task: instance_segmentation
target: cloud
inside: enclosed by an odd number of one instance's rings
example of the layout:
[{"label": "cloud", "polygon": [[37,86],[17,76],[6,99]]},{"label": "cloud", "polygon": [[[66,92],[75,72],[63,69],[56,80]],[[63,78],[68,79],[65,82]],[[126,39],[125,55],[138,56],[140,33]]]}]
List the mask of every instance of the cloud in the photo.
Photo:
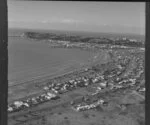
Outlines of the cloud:
[{"label": "cloud", "polygon": [[42,23],[49,23],[51,22],[47,20],[43,20],[43,21],[40,22]]},{"label": "cloud", "polygon": [[75,25],[80,24],[85,22],[82,20],[69,19],[63,19],[59,21],[61,22],[59,23],[72,24],[77,24]]},{"label": "cloud", "polygon": [[13,19],[8,19],[8,22],[15,22],[15,20]]},{"label": "cloud", "polygon": [[78,20],[68,19],[64,19],[60,21],[63,23],[73,23],[80,22]]},{"label": "cloud", "polygon": [[83,23],[85,21],[72,19],[65,18],[67,19],[54,18],[50,19],[52,20],[43,20],[39,22],[44,23],[61,23],[70,24]]},{"label": "cloud", "polygon": [[74,24],[83,23],[84,21],[83,20],[79,20],[67,18],[57,18],[59,17],[55,18],[56,17],[49,19],[44,19],[38,20],[32,19],[20,20],[10,19],[7,21],[14,23],[19,23],[17,22],[22,23],[20,22],[25,23],[40,23],[44,24],[53,23],[59,23],[70,24]]}]

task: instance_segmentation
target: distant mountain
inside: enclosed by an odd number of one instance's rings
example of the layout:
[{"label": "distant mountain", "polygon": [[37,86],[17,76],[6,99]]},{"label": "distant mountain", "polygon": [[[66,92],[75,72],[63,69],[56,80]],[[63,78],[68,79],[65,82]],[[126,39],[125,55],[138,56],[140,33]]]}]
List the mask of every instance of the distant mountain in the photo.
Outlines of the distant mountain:
[{"label": "distant mountain", "polygon": [[8,36],[21,36],[23,33],[28,32],[32,32],[51,33],[60,34],[75,35],[85,36],[98,37],[127,37],[132,39],[136,39],[140,40],[145,41],[145,37],[144,35],[140,35],[128,33],[124,34],[126,33],[122,34],[124,33],[119,33],[103,32],[95,32],[79,31],[71,31],[67,30],[69,31],[65,30],[55,30],[51,29],[53,30],[43,29],[30,29],[14,28],[9,28],[8,31]]}]

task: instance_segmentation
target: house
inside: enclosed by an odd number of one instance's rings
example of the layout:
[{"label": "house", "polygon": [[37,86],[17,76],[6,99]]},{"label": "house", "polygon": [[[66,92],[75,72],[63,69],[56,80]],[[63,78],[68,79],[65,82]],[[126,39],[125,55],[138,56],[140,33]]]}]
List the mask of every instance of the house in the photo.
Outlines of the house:
[{"label": "house", "polygon": [[23,104],[23,102],[21,101],[15,101],[14,104],[15,107],[18,108],[22,106]]}]

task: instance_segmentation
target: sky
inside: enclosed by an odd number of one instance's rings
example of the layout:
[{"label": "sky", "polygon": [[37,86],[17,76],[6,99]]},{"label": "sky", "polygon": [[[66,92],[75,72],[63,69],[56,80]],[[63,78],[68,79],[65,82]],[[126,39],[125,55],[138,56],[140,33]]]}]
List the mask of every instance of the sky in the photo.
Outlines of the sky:
[{"label": "sky", "polygon": [[145,34],[145,3],[143,2],[96,2],[64,1],[18,1],[8,0],[8,24],[9,28],[19,28],[42,29],[48,29],[76,31],[102,32],[124,33]]}]

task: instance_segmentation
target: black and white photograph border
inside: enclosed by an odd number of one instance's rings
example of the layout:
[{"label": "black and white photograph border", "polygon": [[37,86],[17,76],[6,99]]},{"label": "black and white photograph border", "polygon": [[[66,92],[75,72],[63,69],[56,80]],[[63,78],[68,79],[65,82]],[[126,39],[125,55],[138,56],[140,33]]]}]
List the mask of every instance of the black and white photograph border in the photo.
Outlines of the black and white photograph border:
[{"label": "black and white photograph border", "polygon": [[[149,43],[150,35],[149,37],[150,17],[150,3],[145,1],[145,35],[144,44],[135,44],[134,39],[123,37],[113,40],[107,35],[102,37],[92,36],[73,35],[76,33],[54,31],[49,31],[47,30],[43,31],[26,29],[18,35],[9,36],[8,18],[9,20],[8,11],[9,8],[8,1],[2,0],[0,2],[0,14],[1,12],[0,28],[1,32],[0,37],[0,108],[0,125],[36,125],[75,125],[79,124],[88,125],[148,125],[149,121],[148,117],[149,115],[149,83],[148,85],[149,78],[148,74],[150,61],[149,52]],[[84,58],[89,58],[86,63],[81,61],[80,66],[75,67],[75,66],[78,62],[74,63],[74,64],[75,70],[67,70],[67,72],[62,72],[56,75],[54,74],[46,75],[27,80],[14,81],[10,82],[9,67],[9,50],[10,52],[9,43],[9,37],[15,40],[19,37],[18,41],[25,38],[27,43],[29,40],[33,45],[37,44],[44,46],[42,43],[48,45],[51,50],[61,48],[65,48],[67,52],[71,52],[72,48],[79,50],[74,52],[79,54],[83,50],[94,54]],[[73,40],[74,39],[80,40],[82,44],[75,41],[71,44],[69,40]],[[88,39],[92,40],[88,44],[83,41]],[[108,42],[107,45],[99,40],[100,39]],[[54,39],[50,39],[54,36]],[[59,56],[55,57],[59,59]]]}]

